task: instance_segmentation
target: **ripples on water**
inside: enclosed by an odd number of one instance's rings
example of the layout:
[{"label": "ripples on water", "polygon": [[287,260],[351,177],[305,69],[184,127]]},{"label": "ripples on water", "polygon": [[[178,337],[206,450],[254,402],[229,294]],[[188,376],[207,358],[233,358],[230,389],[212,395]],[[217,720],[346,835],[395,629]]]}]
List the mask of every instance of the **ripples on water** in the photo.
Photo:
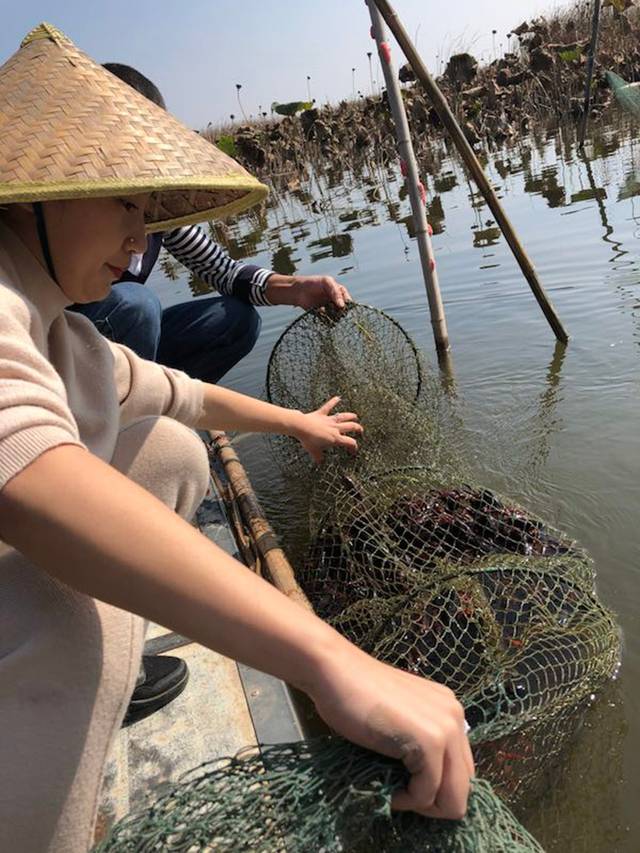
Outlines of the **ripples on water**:
[{"label": "ripples on water", "polygon": [[[617,611],[626,637],[621,681],[597,706],[562,773],[550,780],[550,798],[527,820],[548,850],[637,853],[640,848],[640,813],[636,806],[640,789],[640,484],[640,150],[635,126],[602,125],[594,130],[584,158],[577,151],[572,130],[542,132],[492,154],[486,168],[572,339],[567,349],[557,345],[486,205],[468,181],[460,165],[441,148],[439,174],[426,176],[430,220],[451,341],[457,399],[475,452],[474,464],[486,484],[519,498],[582,542],[596,559],[601,597]],[[416,339],[434,366],[431,332],[408,202],[397,168],[386,169],[371,161],[355,174],[335,169],[332,175],[276,195],[265,213],[247,215],[227,229],[231,252],[284,273],[330,274],[340,278],[357,300],[373,304],[393,314]],[[262,309],[263,331],[255,351],[228,376],[225,383],[247,393],[262,394],[268,355],[278,335],[296,315],[295,308]],[[261,493],[268,492],[273,480],[261,441],[243,440],[241,452]],[[200,295],[206,290],[185,275],[171,282],[156,272],[153,285],[167,304]]]}]

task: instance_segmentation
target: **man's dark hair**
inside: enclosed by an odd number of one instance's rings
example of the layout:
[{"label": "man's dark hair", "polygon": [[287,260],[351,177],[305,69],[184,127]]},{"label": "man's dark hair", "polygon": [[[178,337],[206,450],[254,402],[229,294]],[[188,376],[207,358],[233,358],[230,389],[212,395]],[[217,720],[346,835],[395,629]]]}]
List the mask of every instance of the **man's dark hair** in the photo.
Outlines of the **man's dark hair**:
[{"label": "man's dark hair", "polygon": [[116,63],[104,63],[103,67],[160,107],[166,110],[166,105],[162,95],[156,85],[141,73],[132,67],[124,64]]}]

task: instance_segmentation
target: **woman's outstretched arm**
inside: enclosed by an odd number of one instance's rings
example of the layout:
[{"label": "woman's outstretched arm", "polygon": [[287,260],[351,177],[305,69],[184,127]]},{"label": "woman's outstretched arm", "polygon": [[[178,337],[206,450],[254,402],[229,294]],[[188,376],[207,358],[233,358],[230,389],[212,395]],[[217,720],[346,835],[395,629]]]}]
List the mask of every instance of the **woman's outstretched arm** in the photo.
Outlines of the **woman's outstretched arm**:
[{"label": "woman's outstretched arm", "polygon": [[356,648],[323,622],[288,599],[206,539],[151,494],[79,446],[61,445],[45,452],[13,478],[0,493],[0,537],[42,569],[77,590],[153,620],[223,654],[284,679],[309,694],[326,722],[341,734],[362,745],[403,760],[412,775],[407,790],[396,795],[395,807],[455,819],[465,812],[473,763],[465,732],[462,708],[448,689],[377,662]]},{"label": "woman's outstretched arm", "polygon": [[352,452],[357,451],[357,441],[352,437],[363,432],[356,413],[349,412],[331,413],[340,401],[340,397],[334,397],[327,401],[316,411],[308,413],[285,408],[212,384],[203,384],[203,397],[202,412],[197,425],[200,429],[221,430],[238,430],[244,432],[261,432],[287,435],[297,438],[317,463],[321,462],[324,449],[333,446],[343,447]]}]

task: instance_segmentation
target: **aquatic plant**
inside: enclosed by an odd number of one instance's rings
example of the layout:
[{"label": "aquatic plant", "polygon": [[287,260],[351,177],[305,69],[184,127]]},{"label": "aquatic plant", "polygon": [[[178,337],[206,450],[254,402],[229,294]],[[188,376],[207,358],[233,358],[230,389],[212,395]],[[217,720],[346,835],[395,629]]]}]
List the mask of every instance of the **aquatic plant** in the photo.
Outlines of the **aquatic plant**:
[{"label": "aquatic plant", "polygon": [[282,103],[273,102],[271,105],[271,110],[279,115],[286,116],[293,116],[302,111],[310,109],[313,107],[313,102],[311,101],[297,101]]}]

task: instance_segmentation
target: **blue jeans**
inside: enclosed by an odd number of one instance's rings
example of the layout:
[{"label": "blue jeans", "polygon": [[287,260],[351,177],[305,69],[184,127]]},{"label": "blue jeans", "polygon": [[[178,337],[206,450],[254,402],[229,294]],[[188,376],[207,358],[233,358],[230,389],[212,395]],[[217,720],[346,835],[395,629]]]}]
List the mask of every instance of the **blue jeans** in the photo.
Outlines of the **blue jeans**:
[{"label": "blue jeans", "polygon": [[140,356],[183,371],[195,378],[214,383],[224,376],[234,365],[250,352],[258,338],[261,322],[259,315],[254,307],[229,296],[210,297],[183,303],[163,309],[157,296],[146,286],[133,282],[124,282],[112,286],[110,295],[100,302],[74,306],[73,310],[89,318],[103,335],[111,340],[128,346]]}]

